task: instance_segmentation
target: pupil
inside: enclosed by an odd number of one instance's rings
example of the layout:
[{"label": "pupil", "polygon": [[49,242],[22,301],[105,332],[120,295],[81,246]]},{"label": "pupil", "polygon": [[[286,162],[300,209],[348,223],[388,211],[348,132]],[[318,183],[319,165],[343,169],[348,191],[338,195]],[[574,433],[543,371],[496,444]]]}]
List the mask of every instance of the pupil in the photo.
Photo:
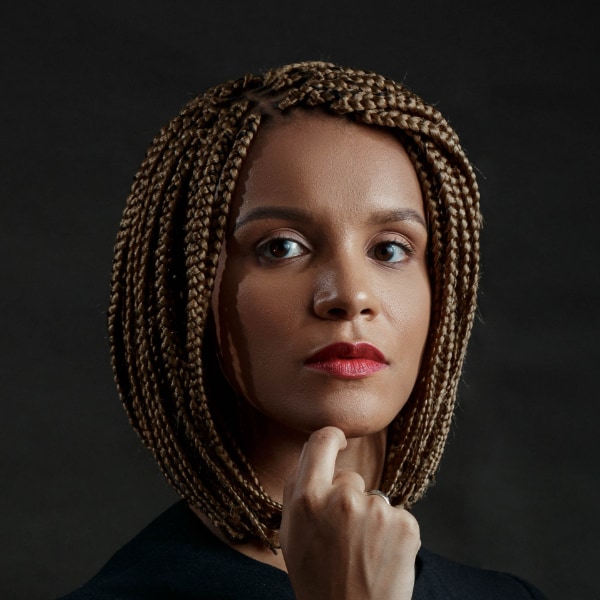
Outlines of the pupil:
[{"label": "pupil", "polygon": [[394,249],[392,244],[383,244],[379,245],[375,251],[376,258],[380,260],[388,260],[393,257],[394,253]]},{"label": "pupil", "polygon": [[277,258],[281,258],[286,256],[290,250],[292,244],[287,240],[275,240],[271,243],[270,250],[272,255]]}]

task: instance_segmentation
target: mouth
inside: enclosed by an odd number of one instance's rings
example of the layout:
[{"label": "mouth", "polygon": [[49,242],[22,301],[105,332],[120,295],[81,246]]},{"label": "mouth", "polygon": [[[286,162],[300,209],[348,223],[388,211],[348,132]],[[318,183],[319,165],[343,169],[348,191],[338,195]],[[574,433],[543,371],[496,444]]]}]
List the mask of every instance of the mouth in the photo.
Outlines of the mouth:
[{"label": "mouth", "polygon": [[343,379],[357,379],[367,377],[387,367],[388,364],[382,352],[373,345],[366,343],[353,344],[349,343],[336,343],[325,347],[308,358],[304,363],[306,367],[315,370]]}]

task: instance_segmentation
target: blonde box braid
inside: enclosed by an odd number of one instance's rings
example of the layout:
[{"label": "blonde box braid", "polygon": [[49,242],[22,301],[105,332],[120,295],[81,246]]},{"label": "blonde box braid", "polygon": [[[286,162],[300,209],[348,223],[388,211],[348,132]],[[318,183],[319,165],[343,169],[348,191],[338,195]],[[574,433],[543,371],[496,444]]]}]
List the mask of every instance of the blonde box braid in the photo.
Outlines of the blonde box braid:
[{"label": "blonde box braid", "polygon": [[217,350],[211,330],[210,304],[217,264],[228,223],[229,209],[240,169],[262,121],[294,109],[312,107],[362,123],[391,129],[405,146],[420,180],[429,227],[429,271],[433,294],[431,325],[420,373],[409,401],[390,427],[383,488],[394,504],[410,505],[420,498],[434,477],[449,431],[459,379],[475,312],[479,251],[479,195],[473,171],[454,132],[440,113],[400,84],[376,74],[320,62],[305,62],[274,69],[261,76],[249,76],[214,87],[192,101],[154,139],[132,185],[116,243],[109,313],[109,330],[113,367],[120,394],[133,426],[153,453],[168,481],[186,501],[198,508],[232,541],[257,540],[275,549],[282,507],[268,496],[235,441],[235,428],[228,404],[230,394],[214,359]]}]

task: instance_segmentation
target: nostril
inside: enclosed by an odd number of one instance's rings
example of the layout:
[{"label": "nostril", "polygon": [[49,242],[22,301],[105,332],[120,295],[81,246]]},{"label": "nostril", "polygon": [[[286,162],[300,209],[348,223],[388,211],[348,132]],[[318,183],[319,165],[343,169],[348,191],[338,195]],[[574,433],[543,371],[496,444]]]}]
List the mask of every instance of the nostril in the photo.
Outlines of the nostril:
[{"label": "nostril", "polygon": [[340,308],[332,308],[328,310],[328,313],[332,316],[338,317],[342,317],[345,316],[346,312],[344,309]]}]

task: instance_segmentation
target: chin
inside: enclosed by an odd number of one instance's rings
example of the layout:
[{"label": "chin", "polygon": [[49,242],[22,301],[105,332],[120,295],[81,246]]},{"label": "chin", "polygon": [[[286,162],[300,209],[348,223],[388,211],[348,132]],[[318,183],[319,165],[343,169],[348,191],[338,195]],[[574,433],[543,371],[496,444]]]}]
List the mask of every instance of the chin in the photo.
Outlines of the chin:
[{"label": "chin", "polygon": [[395,417],[397,413],[382,415],[381,413],[374,415],[363,412],[347,411],[343,413],[331,413],[322,415],[316,420],[312,420],[309,426],[303,428],[305,432],[309,434],[326,426],[334,426],[341,430],[348,439],[364,437],[374,435],[386,430]]},{"label": "chin", "polygon": [[339,420],[335,421],[329,422],[326,425],[338,427],[342,431],[347,439],[352,439],[371,436],[386,430],[389,425],[389,422],[378,424],[366,424],[363,422],[356,422],[344,420]]},{"label": "chin", "polygon": [[[265,435],[278,431],[280,436],[286,430],[290,436],[307,436],[326,426],[333,426],[340,429],[347,438],[358,438],[377,434],[386,430],[405,404],[400,398],[390,399],[391,393],[387,390],[368,390],[355,385],[355,390],[345,386],[341,389],[329,390],[324,394],[322,389],[317,391],[303,389],[301,394],[291,393],[287,390],[282,390],[276,395],[263,396],[263,402],[259,402],[254,399],[247,402],[253,407],[254,422]],[[307,398],[319,398],[308,402]]]}]

